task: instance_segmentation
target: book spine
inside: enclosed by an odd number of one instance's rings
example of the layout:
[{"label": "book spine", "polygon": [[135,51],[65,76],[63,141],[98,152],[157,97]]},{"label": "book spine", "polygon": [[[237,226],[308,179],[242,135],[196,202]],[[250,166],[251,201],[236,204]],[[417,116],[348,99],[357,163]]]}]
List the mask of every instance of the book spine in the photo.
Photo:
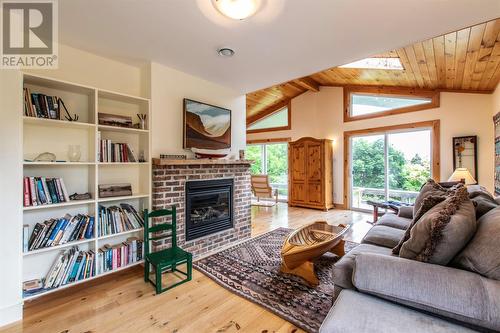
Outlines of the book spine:
[{"label": "book spine", "polygon": [[24,206],[26,207],[31,205],[30,190],[30,186],[29,179],[28,177],[24,177],[23,182],[24,200]]},{"label": "book spine", "polygon": [[29,225],[25,224],[24,226],[23,224],[23,251],[24,253],[28,252],[29,248]]},{"label": "book spine", "polygon": [[47,179],[43,177],[41,179],[42,188],[43,186],[44,195],[46,199],[46,203],[48,204],[52,204],[52,200],[50,191],[49,190],[47,183]]},{"label": "book spine", "polygon": [[35,184],[34,177],[29,177],[31,201],[31,205],[33,206],[37,206],[38,205],[37,198],[37,193],[35,190]]},{"label": "book spine", "polygon": [[70,201],[68,193],[64,182],[62,178],[59,179],[60,183],[60,187],[61,186],[64,198],[65,203]]},{"label": "book spine", "polygon": [[42,205],[48,203],[47,199],[45,195],[44,187],[41,179],[36,179],[37,187],[38,189],[37,194],[38,192],[38,197]]},{"label": "book spine", "polygon": [[61,179],[59,178],[55,178],[54,181],[55,188],[57,193],[57,195],[59,202],[65,202],[65,199],[64,194],[62,190],[61,183]]}]

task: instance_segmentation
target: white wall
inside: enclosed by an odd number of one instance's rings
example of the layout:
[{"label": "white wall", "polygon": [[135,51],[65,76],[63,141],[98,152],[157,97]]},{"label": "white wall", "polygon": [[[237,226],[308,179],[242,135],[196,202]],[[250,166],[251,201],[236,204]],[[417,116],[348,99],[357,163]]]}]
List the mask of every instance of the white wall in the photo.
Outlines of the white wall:
[{"label": "white wall", "polygon": [[491,114],[493,98],[490,94],[441,93],[441,104],[439,108],[391,116],[343,123],[343,89],[338,87],[322,87],[319,93],[308,92],[292,100],[292,129],[287,131],[269,132],[253,134],[248,134],[248,139],[290,137],[294,140],[304,136],[333,139],[334,143],[334,203],[343,203],[343,132],[345,131],[402,124],[437,119],[441,119],[441,179],[446,180],[451,174],[453,170],[452,149],[452,136],[478,135],[478,160],[479,182],[491,191],[493,187],[494,171],[494,149],[493,126]]},{"label": "white wall", "polygon": [[22,82],[20,72],[11,70],[1,70],[0,75],[0,88],[1,114],[2,120],[0,124],[0,178],[0,209],[2,216],[0,220],[0,265],[1,269],[0,278],[0,326],[21,318],[22,314],[21,289],[21,266],[22,208],[22,125],[20,114],[22,108]]},{"label": "white wall", "polygon": [[156,63],[151,63],[151,92],[153,121],[152,156],[157,158],[161,153],[174,154],[185,154],[186,152],[183,148],[183,98],[188,98],[230,109],[232,113],[232,140],[231,156],[238,156],[238,151],[245,148],[246,142],[246,103],[245,96],[230,89]]}]

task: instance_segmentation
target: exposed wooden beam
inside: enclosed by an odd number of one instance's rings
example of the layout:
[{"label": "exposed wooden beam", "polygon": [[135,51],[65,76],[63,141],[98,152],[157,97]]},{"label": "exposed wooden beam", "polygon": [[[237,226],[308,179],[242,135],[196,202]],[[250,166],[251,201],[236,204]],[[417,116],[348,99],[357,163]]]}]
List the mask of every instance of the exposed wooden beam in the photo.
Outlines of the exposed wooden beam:
[{"label": "exposed wooden beam", "polygon": [[318,82],[313,79],[309,77],[304,77],[293,81],[297,84],[302,87],[307,89],[308,90],[316,92],[319,92],[320,86]]},{"label": "exposed wooden beam", "polygon": [[291,141],[291,137],[287,137],[283,138],[275,138],[263,139],[259,139],[247,140],[247,144],[255,144],[272,143],[285,142],[289,142]]}]

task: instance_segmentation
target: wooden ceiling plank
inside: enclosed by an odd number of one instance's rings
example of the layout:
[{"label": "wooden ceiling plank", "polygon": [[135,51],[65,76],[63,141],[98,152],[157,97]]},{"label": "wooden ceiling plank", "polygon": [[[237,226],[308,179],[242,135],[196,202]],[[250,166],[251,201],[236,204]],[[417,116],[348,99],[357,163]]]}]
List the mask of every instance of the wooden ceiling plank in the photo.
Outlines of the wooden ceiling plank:
[{"label": "wooden ceiling plank", "polygon": [[470,89],[475,66],[479,52],[486,25],[487,24],[482,24],[471,27],[471,29],[467,51],[466,63],[465,66],[464,77],[462,87],[464,89]]},{"label": "wooden ceiling plank", "polygon": [[425,85],[423,77],[420,71],[419,65],[414,50],[413,46],[409,46],[404,48],[408,59],[411,66],[411,68],[419,87],[421,88],[425,87]]},{"label": "wooden ceiling plank", "polygon": [[457,32],[456,35],[457,40],[456,40],[455,63],[455,75],[453,85],[453,89],[462,89],[464,76],[468,45],[469,41],[470,32],[470,28],[466,28],[468,29],[463,29]]},{"label": "wooden ceiling plank", "polygon": [[471,85],[471,89],[477,90],[485,73],[486,68],[494,47],[498,36],[500,32],[500,20],[495,20],[487,23],[483,36],[479,52],[473,73],[472,78]]},{"label": "wooden ceiling plank", "polygon": [[454,82],[456,74],[455,73],[455,57],[456,47],[457,33],[453,32],[445,35],[445,54],[446,76],[446,88],[452,89],[454,86]]},{"label": "wooden ceiling plank", "polygon": [[433,41],[434,40],[430,39],[423,42],[422,43],[428,70],[430,79],[431,81],[431,87],[434,88],[438,87],[439,83],[439,81],[437,75],[437,69],[435,59],[434,49],[433,45]]},{"label": "wooden ceiling plank", "polygon": [[500,65],[499,63],[494,74],[492,78],[490,80],[487,89],[493,92],[497,87],[500,80]]},{"label": "wooden ceiling plank", "polygon": [[500,63],[500,34],[491,53],[482,78],[479,87],[480,90],[486,90],[490,86],[490,82],[494,76],[496,69]]},{"label": "wooden ceiling plank", "polygon": [[428,87],[432,87],[432,84],[429,72],[425,55],[422,43],[417,43],[413,45],[413,48],[417,62],[424,81],[424,86]]},{"label": "wooden ceiling plank", "polygon": [[433,39],[433,45],[435,61],[437,79],[438,83],[438,87],[442,88],[446,88],[446,76],[445,53],[445,45],[444,36],[440,36]]},{"label": "wooden ceiling plank", "polygon": [[410,64],[405,51],[404,49],[399,49],[396,51],[405,70],[404,71],[408,85],[410,86],[416,84],[416,80]]}]

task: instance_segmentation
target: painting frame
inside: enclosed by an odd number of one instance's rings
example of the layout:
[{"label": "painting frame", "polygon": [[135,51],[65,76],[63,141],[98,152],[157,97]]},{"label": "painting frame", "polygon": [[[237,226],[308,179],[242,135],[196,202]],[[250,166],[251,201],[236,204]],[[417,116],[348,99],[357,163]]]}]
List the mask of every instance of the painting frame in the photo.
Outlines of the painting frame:
[{"label": "painting frame", "polygon": [[[218,150],[231,148],[232,115],[232,111],[226,108],[210,104],[187,98],[183,98],[183,149],[189,149],[194,148],[203,149]],[[212,136],[208,136],[208,131],[203,123],[199,114],[192,109],[196,107],[199,108],[207,108],[201,112],[204,113],[215,113],[215,114],[228,116],[221,126],[223,128],[227,127],[223,134],[217,137]],[[199,133],[203,131],[204,133]]]},{"label": "painting frame", "polygon": [[[453,170],[460,167],[466,167],[477,182],[478,182],[478,164],[477,143],[478,139],[476,135],[472,135],[468,136],[452,137],[453,161]],[[464,154],[462,158],[467,159],[467,157],[469,161],[464,161],[463,164],[458,161],[460,153],[457,151],[457,147],[462,147],[462,145],[465,149],[473,150],[469,154]]]}]

